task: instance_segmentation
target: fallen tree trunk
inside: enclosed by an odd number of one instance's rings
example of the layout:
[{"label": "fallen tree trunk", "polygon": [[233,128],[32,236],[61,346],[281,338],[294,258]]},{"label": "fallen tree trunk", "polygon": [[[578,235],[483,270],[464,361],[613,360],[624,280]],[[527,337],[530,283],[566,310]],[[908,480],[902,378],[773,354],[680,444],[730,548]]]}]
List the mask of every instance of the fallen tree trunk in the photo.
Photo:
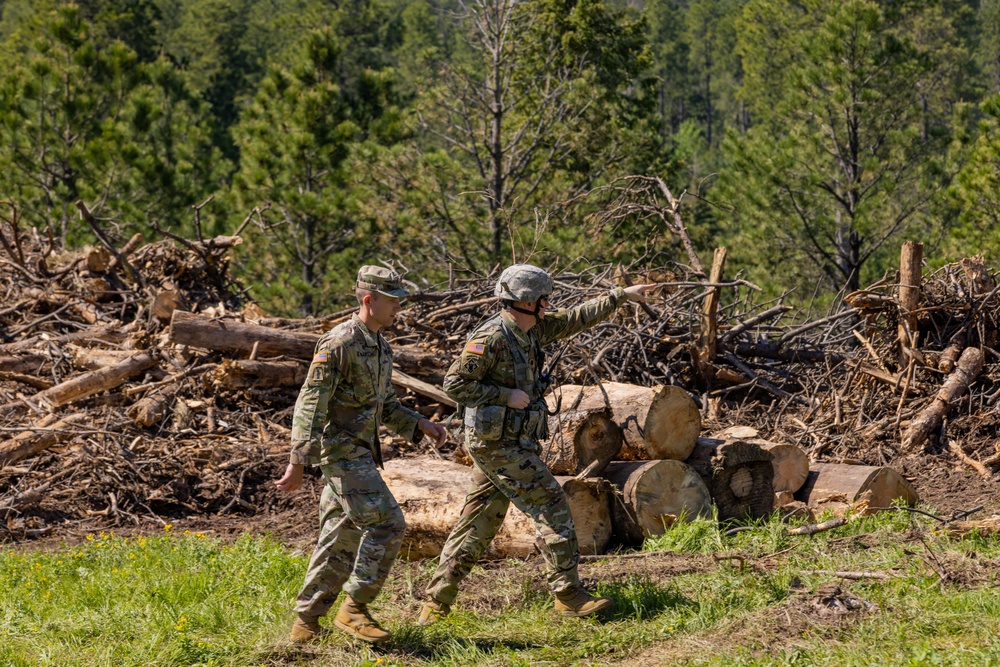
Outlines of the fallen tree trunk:
[{"label": "fallen tree trunk", "polygon": [[592,474],[599,474],[620,451],[623,440],[622,430],[614,423],[610,410],[604,408],[587,410],[582,409],[561,411],[548,419],[550,438],[542,444],[542,459],[555,475],[576,475],[596,462],[596,466],[591,470]]},{"label": "fallen tree trunk", "polygon": [[283,356],[307,360],[312,359],[319,334],[288,332],[238,321],[210,318],[176,309],[171,318],[169,336],[170,342],[224,352],[243,352],[249,354],[257,344],[257,356]]},{"label": "fallen tree trunk", "polygon": [[902,439],[903,449],[913,450],[924,445],[930,435],[940,427],[954,401],[966,392],[982,370],[984,362],[983,351],[974,347],[968,347],[963,352],[956,366],[943,384],[932,402],[915,416]]},{"label": "fallen tree trunk", "polygon": [[919,499],[914,487],[896,471],[888,467],[852,465],[827,463],[813,463],[807,481],[794,497],[815,509],[831,509],[837,513],[841,513],[851,506],[864,502],[867,507],[890,507],[895,499],[903,499],[907,505],[914,505]]},{"label": "fallen tree trunk", "polygon": [[279,387],[302,386],[309,368],[304,363],[296,361],[272,361],[240,360],[226,359],[217,369],[215,373],[215,383],[219,386],[229,389],[238,389],[250,387],[275,388]]},{"label": "fallen tree trunk", "polygon": [[48,415],[33,426],[29,427],[12,438],[0,444],[0,468],[32,455],[36,454],[54,445],[72,438],[76,435],[72,427],[85,419],[87,415],[83,413],[75,413],[58,419],[53,415]]},{"label": "fallen tree trunk", "polygon": [[615,382],[608,382],[601,385],[562,385],[547,399],[551,407],[561,394],[561,409],[599,411],[610,407],[613,420],[621,428],[624,440],[618,458],[625,460],[682,460],[688,457],[696,442],[701,428],[700,413],[691,396],[679,387],[667,385],[650,388]]},{"label": "fallen tree trunk", "polygon": [[774,472],[771,455],[755,442],[739,440],[724,440],[709,438],[698,438],[692,454],[686,461],[704,480],[718,509],[719,519],[724,520],[729,519],[762,518],[768,516],[773,509],[775,500],[773,485]]},{"label": "fallen tree trunk", "polygon": [[149,353],[137,353],[111,366],[81,374],[55,386],[34,395],[32,401],[42,402],[55,408],[121,385],[130,378],[156,365],[156,361]]},{"label": "fallen tree trunk", "polygon": [[637,544],[647,537],[663,534],[667,528],[676,521],[711,515],[711,499],[708,489],[696,471],[686,464],[672,460],[659,460],[643,462],[611,462],[605,470],[602,476],[616,486],[616,497],[612,502],[612,513],[615,535],[625,543]]},{"label": "fallen tree trunk", "polygon": [[48,360],[45,356],[36,354],[27,354],[13,357],[0,357],[0,372],[21,373],[37,373]]},{"label": "fallen tree trunk", "polygon": [[[439,556],[448,535],[458,522],[472,478],[472,470],[454,462],[422,457],[386,461],[383,478],[404,512],[407,525],[401,555],[411,560]],[[611,526],[608,489],[598,480],[576,480],[570,477],[558,477],[559,482],[567,493],[582,553],[595,553],[590,550],[599,546],[603,549],[610,538]],[[530,519],[512,507],[489,552],[498,557],[529,555],[535,547],[535,529]]]}]

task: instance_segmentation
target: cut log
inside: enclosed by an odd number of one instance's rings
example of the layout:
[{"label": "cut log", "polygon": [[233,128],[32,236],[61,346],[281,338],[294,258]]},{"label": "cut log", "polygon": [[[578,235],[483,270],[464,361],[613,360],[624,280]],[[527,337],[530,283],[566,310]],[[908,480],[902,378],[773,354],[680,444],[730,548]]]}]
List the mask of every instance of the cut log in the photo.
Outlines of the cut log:
[{"label": "cut log", "polygon": [[45,403],[53,407],[58,407],[121,385],[130,378],[156,365],[156,360],[148,353],[137,353],[114,365],[88,372],[70,379],[33,396],[32,401]]},{"label": "cut log", "polygon": [[773,482],[774,472],[771,454],[754,442],[738,440],[724,440],[708,438],[698,438],[692,454],[686,461],[704,480],[718,509],[720,520],[754,518],[767,517],[773,509],[774,497]]},{"label": "cut log", "polygon": [[673,459],[643,462],[611,462],[602,476],[617,487],[616,498],[612,503],[612,513],[615,535],[625,543],[637,544],[647,537],[663,534],[667,528],[676,521],[711,516],[711,498],[708,489],[694,468]]},{"label": "cut log", "polygon": [[71,354],[73,367],[80,370],[95,370],[115,365],[134,355],[135,351],[99,348],[89,348],[69,343],[66,347]]},{"label": "cut log", "polygon": [[807,481],[794,497],[815,509],[831,509],[839,513],[847,507],[863,501],[869,507],[889,507],[896,499],[903,499],[907,505],[914,505],[919,499],[914,487],[892,468],[886,467],[823,463],[812,463]]},{"label": "cut log", "polygon": [[614,423],[610,410],[605,408],[597,410],[564,410],[548,418],[550,438],[542,444],[542,459],[555,475],[576,475],[594,464],[590,474],[599,474],[620,451],[623,440],[622,430]]},{"label": "cut log", "polygon": [[76,436],[73,426],[85,420],[86,413],[74,413],[59,419],[52,415],[48,415],[32,427],[27,427],[21,432],[12,438],[0,444],[0,468],[32,455],[36,454],[54,445]]},{"label": "cut log", "polygon": [[[383,478],[403,510],[407,525],[401,555],[411,560],[438,556],[448,535],[458,522],[472,478],[472,470],[457,463],[425,457],[386,461]],[[599,480],[575,480],[569,477],[558,477],[567,493],[582,552],[587,553],[596,546],[606,546],[610,533],[610,494]],[[529,554],[535,547],[536,532],[531,521],[512,507],[489,553],[501,557]]]},{"label": "cut log", "polygon": [[807,479],[809,471],[809,460],[806,452],[796,445],[784,443],[769,443],[765,441],[753,441],[772,455],[773,479],[773,488],[775,493],[786,492],[793,494],[801,488]]},{"label": "cut log", "polygon": [[458,404],[441,389],[437,386],[431,384],[422,380],[412,377],[394,367],[392,374],[391,380],[394,385],[401,387],[430,398],[441,404],[456,408]]},{"label": "cut log", "polygon": [[912,450],[924,445],[931,434],[938,430],[955,400],[964,394],[982,370],[984,362],[983,352],[979,348],[969,347],[963,351],[956,367],[942,385],[932,402],[918,413],[911,422],[902,439],[902,448]]},{"label": "cut log", "polygon": [[214,381],[219,386],[229,389],[238,389],[250,387],[267,388],[302,386],[308,372],[307,364],[297,361],[259,361],[226,359],[216,370]]},{"label": "cut log", "polygon": [[621,383],[608,382],[601,385],[584,386],[578,385],[562,385],[546,399],[552,408],[561,394],[561,408],[567,410],[601,410],[609,406],[614,422],[622,429],[624,441],[618,457],[623,460],[658,460],[665,459],[682,460],[688,457],[696,442],[701,429],[700,413],[691,396],[678,386],[658,386],[650,388]]},{"label": "cut log", "polygon": [[175,309],[171,318],[169,337],[171,342],[223,352],[240,352],[249,354],[257,343],[259,356],[271,357],[284,356],[307,360],[312,359],[319,336],[315,334],[288,332],[234,320],[210,318]]},{"label": "cut log", "polygon": [[[175,309],[172,315],[169,336],[171,342],[223,352],[250,354],[257,343],[257,357],[287,356],[293,359],[312,360],[319,336],[312,333],[284,331],[260,325],[227,319],[210,318]],[[443,377],[441,370],[444,364],[440,352],[432,352],[416,346],[393,346],[393,363],[405,372],[413,373],[438,383]]]},{"label": "cut log", "polygon": [[10,357],[0,357],[0,372],[21,373],[37,373],[48,360],[45,356],[37,354],[26,354]]},{"label": "cut log", "polygon": [[[612,536],[613,525],[611,513],[611,491],[609,482],[602,479],[577,479],[573,477],[556,476],[567,496],[577,535],[581,555],[603,554]],[[539,550],[538,540],[532,519],[511,505],[503,525],[497,535],[491,548],[496,555],[527,557]]]}]

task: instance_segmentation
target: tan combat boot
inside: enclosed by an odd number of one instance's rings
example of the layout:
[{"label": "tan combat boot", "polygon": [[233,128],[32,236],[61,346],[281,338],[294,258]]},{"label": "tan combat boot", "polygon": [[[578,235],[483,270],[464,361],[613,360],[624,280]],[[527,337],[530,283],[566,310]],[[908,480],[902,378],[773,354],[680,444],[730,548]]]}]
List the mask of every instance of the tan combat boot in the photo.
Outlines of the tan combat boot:
[{"label": "tan combat boot", "polygon": [[442,603],[437,601],[432,598],[423,605],[417,624],[420,626],[428,626],[442,619],[450,613],[450,605],[446,603]]},{"label": "tan combat boot", "polygon": [[297,616],[290,633],[290,641],[297,643],[303,643],[316,640],[322,634],[323,629],[319,624],[318,617],[302,615],[300,612]]},{"label": "tan combat boot", "polygon": [[377,622],[371,617],[366,604],[355,601],[352,597],[347,596],[338,611],[334,620],[334,625],[340,629],[364,641],[375,643],[388,640],[392,636],[388,632],[381,628]]},{"label": "tan combat boot", "polygon": [[606,597],[594,598],[583,587],[579,587],[574,591],[556,594],[554,609],[559,615],[570,617],[583,617],[591,615],[607,608],[613,605],[613,600]]}]

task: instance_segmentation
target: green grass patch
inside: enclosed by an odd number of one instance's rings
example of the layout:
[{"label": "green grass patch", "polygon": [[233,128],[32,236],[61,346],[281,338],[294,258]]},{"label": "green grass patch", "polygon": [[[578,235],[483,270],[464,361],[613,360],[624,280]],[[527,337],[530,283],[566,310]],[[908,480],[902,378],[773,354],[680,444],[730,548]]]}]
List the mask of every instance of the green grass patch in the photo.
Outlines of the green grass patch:
[{"label": "green grass patch", "polygon": [[[128,538],[101,533],[76,545],[49,552],[7,548],[0,552],[0,665],[137,665],[587,665],[640,660],[647,664],[744,665],[1000,665],[1000,599],[994,585],[1000,578],[1000,547],[995,539],[974,535],[959,540],[931,532],[932,524],[902,511],[856,520],[841,528],[809,537],[790,537],[777,517],[730,536],[711,519],[678,524],[644,546],[647,552],[672,551],[677,556],[608,560],[584,566],[583,575],[596,583],[596,593],[613,597],[616,605],[598,619],[567,619],[554,616],[538,562],[476,571],[451,617],[426,629],[414,625],[419,599],[434,563],[398,563],[373,611],[395,635],[391,646],[372,648],[335,631],[318,644],[301,649],[287,644],[291,604],[305,570],[307,556],[294,554],[271,538],[245,536],[229,544],[194,533],[165,532],[156,536]],[[870,605],[870,610],[838,614],[823,608],[816,590],[830,581]],[[834,571],[881,573],[885,577],[841,581]],[[685,563],[675,576],[659,571],[664,564]]]}]

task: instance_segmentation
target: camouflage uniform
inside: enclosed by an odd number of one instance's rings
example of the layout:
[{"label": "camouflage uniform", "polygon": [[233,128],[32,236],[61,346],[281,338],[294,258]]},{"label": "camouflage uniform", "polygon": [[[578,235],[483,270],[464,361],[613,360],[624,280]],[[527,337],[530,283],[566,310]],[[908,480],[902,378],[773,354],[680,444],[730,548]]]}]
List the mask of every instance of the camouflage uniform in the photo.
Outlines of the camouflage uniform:
[{"label": "camouflage uniform", "polygon": [[[359,603],[368,603],[377,596],[401,545],[405,524],[402,512],[376,468],[382,464],[378,432],[380,422],[414,443],[423,435],[416,427],[421,415],[401,406],[390,383],[393,353],[381,334],[372,331],[356,315],[319,339],[310,369],[296,403],[293,420],[291,464],[321,466],[325,482],[320,503],[320,536],[294,609],[301,615],[316,617],[326,615],[342,589]],[[362,267],[385,273],[392,273],[380,267]]]},{"label": "camouflage uniform", "polygon": [[[571,593],[580,586],[577,571],[579,552],[573,519],[563,490],[542,461],[539,439],[547,437],[543,395],[547,385],[541,380],[543,355],[540,348],[548,343],[574,335],[606,319],[627,297],[618,287],[608,295],[593,299],[575,308],[548,313],[526,332],[522,331],[509,313],[503,312],[481,325],[472,335],[461,356],[448,371],[444,386],[447,393],[466,408],[465,421],[466,448],[476,467],[459,522],[450,534],[427,592],[433,600],[450,605],[456,600],[457,586],[483,554],[503,522],[510,502],[533,519],[544,544],[543,555],[547,565],[549,585],[556,594]],[[515,387],[527,392],[531,403],[525,411],[505,407]]]}]

